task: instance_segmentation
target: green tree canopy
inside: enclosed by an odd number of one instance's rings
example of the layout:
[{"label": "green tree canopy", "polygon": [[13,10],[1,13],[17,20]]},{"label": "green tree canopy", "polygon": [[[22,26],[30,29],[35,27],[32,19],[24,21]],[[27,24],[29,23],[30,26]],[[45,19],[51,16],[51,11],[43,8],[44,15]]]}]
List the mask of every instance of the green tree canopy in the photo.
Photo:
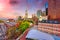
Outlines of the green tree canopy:
[{"label": "green tree canopy", "polygon": [[22,30],[23,33],[27,28],[29,28],[30,23],[27,21],[23,21],[19,27],[19,30]]}]

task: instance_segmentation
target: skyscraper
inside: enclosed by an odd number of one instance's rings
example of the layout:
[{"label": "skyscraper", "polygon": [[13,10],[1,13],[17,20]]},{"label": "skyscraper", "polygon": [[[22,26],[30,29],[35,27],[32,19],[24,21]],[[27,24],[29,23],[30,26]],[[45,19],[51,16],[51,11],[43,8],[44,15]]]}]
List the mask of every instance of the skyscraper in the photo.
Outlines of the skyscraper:
[{"label": "skyscraper", "polygon": [[42,11],[40,10],[38,10],[37,12],[37,16],[39,19],[41,14],[42,16]]},{"label": "skyscraper", "polygon": [[48,8],[46,8],[46,15],[48,15]]},{"label": "skyscraper", "polygon": [[48,0],[48,12],[49,20],[58,20],[59,22],[60,18],[60,0]]},{"label": "skyscraper", "polygon": [[25,19],[29,18],[28,17],[28,11],[26,9],[25,14]]}]

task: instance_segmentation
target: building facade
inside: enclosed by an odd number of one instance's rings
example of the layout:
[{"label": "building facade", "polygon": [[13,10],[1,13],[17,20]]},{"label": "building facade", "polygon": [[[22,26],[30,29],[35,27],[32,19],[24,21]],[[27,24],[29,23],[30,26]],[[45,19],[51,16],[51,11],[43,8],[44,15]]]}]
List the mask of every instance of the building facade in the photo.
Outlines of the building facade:
[{"label": "building facade", "polygon": [[23,18],[27,19],[28,17],[28,11],[26,9],[25,13],[25,17]]},{"label": "building facade", "polygon": [[60,19],[60,0],[48,0],[48,19],[51,20],[55,20],[59,21]]},{"label": "building facade", "polygon": [[46,15],[48,15],[48,8],[46,8]]},{"label": "building facade", "polygon": [[42,16],[42,11],[40,10],[38,10],[37,12],[37,16],[39,19],[41,14]]}]

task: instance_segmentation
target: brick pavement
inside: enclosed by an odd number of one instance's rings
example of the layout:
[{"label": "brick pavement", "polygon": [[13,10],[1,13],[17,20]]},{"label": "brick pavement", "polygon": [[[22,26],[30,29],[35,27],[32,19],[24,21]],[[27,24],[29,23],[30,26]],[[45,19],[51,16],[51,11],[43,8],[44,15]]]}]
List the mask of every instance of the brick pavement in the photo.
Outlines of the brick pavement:
[{"label": "brick pavement", "polygon": [[26,38],[25,38],[27,34],[30,29],[28,28],[24,33],[22,37],[21,36],[20,40],[26,40]]}]

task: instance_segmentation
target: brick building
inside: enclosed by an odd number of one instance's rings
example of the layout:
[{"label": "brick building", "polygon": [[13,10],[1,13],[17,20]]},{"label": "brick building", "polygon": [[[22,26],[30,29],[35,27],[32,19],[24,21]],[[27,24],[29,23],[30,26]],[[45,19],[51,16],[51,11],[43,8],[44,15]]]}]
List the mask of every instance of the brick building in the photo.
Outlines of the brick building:
[{"label": "brick building", "polygon": [[51,20],[55,20],[59,21],[60,19],[60,0],[48,0],[48,17],[49,15],[48,19]]}]

